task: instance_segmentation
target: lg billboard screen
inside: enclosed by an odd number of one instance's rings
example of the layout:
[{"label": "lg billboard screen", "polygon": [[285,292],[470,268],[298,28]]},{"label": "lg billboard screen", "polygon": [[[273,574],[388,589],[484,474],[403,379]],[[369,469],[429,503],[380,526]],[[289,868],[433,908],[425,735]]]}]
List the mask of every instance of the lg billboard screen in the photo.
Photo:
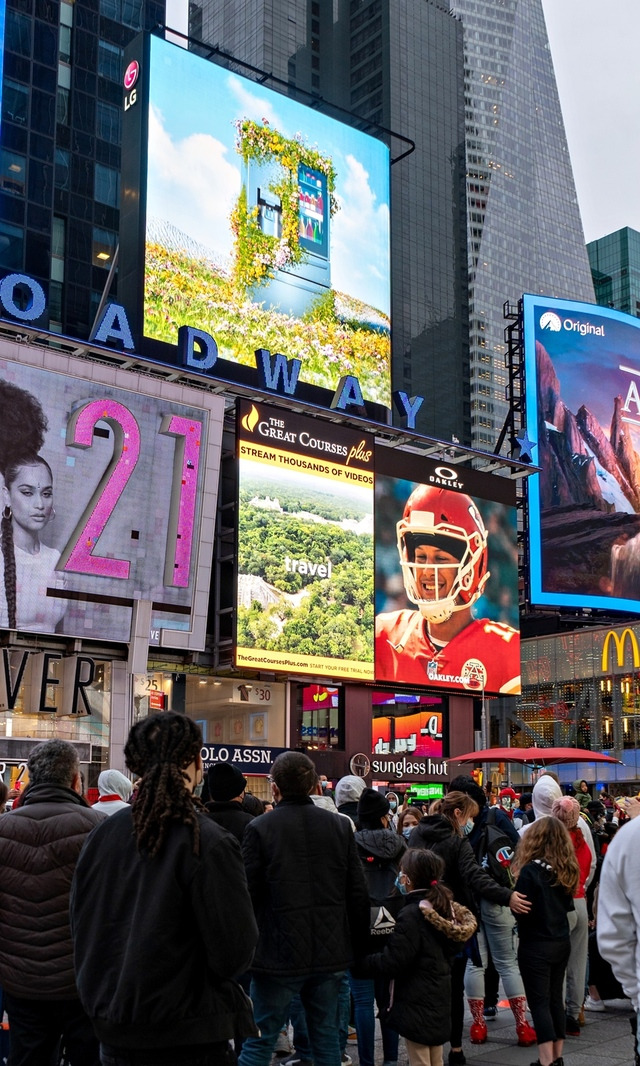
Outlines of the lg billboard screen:
[{"label": "lg billboard screen", "polygon": [[150,38],[148,58],[135,67],[137,97],[125,97],[125,125],[148,97],[147,143],[142,148],[141,200],[146,206],[143,237],[146,245],[143,336],[176,345],[179,326],[197,327],[215,338],[219,357],[254,368],[257,348],[301,359],[300,380],[333,389],[343,374],[358,375],[364,399],[390,405],[389,151],[379,140],[154,36]]},{"label": "lg billboard screen", "polygon": [[204,647],[223,409],[222,399],[59,355],[43,357],[21,345],[4,343],[21,362],[0,358],[0,451],[3,577],[0,587],[0,629],[128,642],[135,600],[152,602],[151,625],[155,643],[181,647]]},{"label": "lg billboard screen", "polygon": [[524,296],[527,434],[538,445],[532,456],[542,472],[528,478],[531,598],[534,604],[640,612],[640,320],[617,311],[594,305]]}]

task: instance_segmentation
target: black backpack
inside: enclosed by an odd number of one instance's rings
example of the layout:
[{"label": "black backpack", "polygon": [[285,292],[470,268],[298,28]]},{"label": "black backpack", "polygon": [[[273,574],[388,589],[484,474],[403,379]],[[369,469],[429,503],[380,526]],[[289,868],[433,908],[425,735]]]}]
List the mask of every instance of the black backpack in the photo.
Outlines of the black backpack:
[{"label": "black backpack", "polygon": [[399,866],[398,862],[386,860],[368,853],[361,845],[357,844],[358,851],[365,871],[370,900],[370,932],[369,953],[381,951],[388,936],[393,932],[398,914],[405,901],[404,896],[395,889],[395,881]]},{"label": "black backpack", "polygon": [[476,858],[481,867],[499,884],[505,887],[512,888],[514,883],[510,868],[514,858],[514,844],[501,827],[496,824],[496,812],[494,808],[490,808],[486,821],[475,849]]}]

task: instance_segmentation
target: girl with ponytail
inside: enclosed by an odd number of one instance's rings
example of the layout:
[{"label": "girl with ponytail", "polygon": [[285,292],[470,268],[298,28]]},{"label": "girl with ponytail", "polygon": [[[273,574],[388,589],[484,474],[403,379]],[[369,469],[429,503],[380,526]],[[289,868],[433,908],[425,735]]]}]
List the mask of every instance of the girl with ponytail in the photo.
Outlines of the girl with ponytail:
[{"label": "girl with ponytail", "polygon": [[362,973],[391,977],[390,998],[387,1020],[405,1039],[410,1066],[443,1066],[443,1043],[449,1039],[451,1019],[451,967],[454,957],[477,928],[476,920],[467,908],[454,902],[452,894],[443,882],[444,861],[430,850],[411,848],[402,857],[396,885],[406,899],[384,951],[368,956],[362,963]]}]

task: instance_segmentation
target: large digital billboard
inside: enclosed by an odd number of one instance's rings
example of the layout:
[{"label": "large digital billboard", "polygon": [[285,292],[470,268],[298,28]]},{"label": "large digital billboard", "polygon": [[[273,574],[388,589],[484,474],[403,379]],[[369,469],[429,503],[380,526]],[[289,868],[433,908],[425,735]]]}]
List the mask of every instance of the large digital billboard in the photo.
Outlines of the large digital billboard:
[{"label": "large digital billboard", "polygon": [[524,301],[527,435],[537,446],[532,458],[542,471],[527,478],[529,507],[530,595],[533,604],[640,612],[640,320],[605,307],[526,295]]},{"label": "large digital billboard", "polygon": [[[175,346],[180,326],[193,326],[215,338],[219,357],[254,368],[258,348],[302,360],[300,380],[334,390],[343,374],[357,375],[365,400],[390,406],[389,151],[380,140],[154,36],[143,59],[130,62],[124,86],[136,84],[125,98],[125,126],[142,130],[140,203],[144,206],[140,234],[145,246],[143,335]],[[126,199],[133,192],[125,188],[122,244],[134,236],[127,230]],[[148,102],[148,122],[140,123]]]},{"label": "large digital billboard", "polygon": [[407,455],[379,446],[376,450],[375,507],[376,625],[375,648],[375,680],[478,693],[518,693],[520,689],[520,653],[518,617],[515,486],[512,480],[413,456],[409,465]]},{"label": "large digital billboard", "polygon": [[188,648],[204,648],[224,402],[220,397],[55,353],[47,353],[5,340],[0,349],[0,461],[2,578],[0,582],[0,629],[114,641],[130,640],[133,604],[140,600],[151,601],[151,628],[160,644]]},{"label": "large digital billboard", "polygon": [[237,409],[237,446],[239,474],[238,560],[236,666],[257,669],[275,670],[356,680],[374,679],[373,650],[373,445],[370,438],[354,430],[263,404],[239,401]]}]

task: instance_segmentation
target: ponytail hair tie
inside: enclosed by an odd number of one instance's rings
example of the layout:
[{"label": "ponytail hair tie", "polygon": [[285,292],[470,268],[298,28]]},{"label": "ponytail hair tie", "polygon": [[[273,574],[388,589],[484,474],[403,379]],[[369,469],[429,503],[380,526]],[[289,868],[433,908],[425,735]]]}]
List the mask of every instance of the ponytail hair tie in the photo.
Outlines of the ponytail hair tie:
[{"label": "ponytail hair tie", "polygon": [[432,880],[430,883],[430,884],[432,887],[437,885],[438,883],[438,881],[436,880]]}]

